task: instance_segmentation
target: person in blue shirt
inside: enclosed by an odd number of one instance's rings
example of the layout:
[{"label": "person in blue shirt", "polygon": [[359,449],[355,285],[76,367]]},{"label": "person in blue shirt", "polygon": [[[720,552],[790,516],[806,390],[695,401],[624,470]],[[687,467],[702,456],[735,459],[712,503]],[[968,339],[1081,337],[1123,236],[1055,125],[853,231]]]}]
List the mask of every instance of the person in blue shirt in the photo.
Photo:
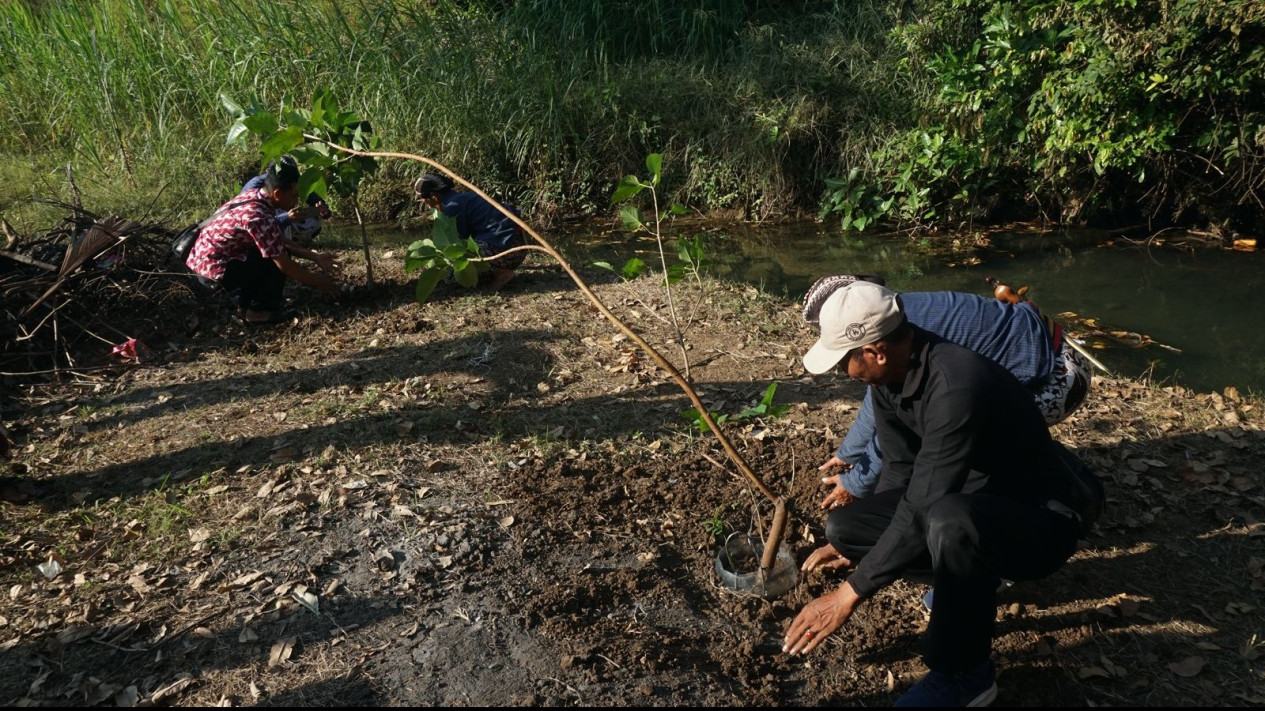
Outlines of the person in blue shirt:
[{"label": "person in blue shirt", "polygon": [[[1009,303],[993,298],[958,292],[908,292],[900,295],[903,311],[910,323],[998,363],[1011,373],[1030,391],[1048,426],[1063,421],[1084,402],[1091,380],[1090,364],[1074,349],[1070,347],[1057,324],[1049,325],[1032,302]],[[823,484],[834,484],[834,488],[820,505],[827,510],[873,493],[884,461],[876,436],[872,392],[869,387],[855,421],[834,455],[818,468],[824,472],[843,467],[843,474],[823,476]],[[821,306],[836,291],[858,280],[882,283],[876,276],[837,275],[821,278],[810,288],[803,301],[803,315],[809,323],[818,323]]]},{"label": "person in blue shirt", "polygon": [[[458,232],[463,239],[474,238],[482,257],[489,258],[490,271],[489,286],[494,291],[503,288],[515,275],[515,271],[523,262],[526,252],[518,251],[498,257],[502,253],[525,244],[521,227],[477,194],[469,192],[456,192],[452,179],[438,173],[428,172],[415,183],[415,191],[423,203],[456,221]],[[502,203],[503,207],[518,215],[518,210]]]}]

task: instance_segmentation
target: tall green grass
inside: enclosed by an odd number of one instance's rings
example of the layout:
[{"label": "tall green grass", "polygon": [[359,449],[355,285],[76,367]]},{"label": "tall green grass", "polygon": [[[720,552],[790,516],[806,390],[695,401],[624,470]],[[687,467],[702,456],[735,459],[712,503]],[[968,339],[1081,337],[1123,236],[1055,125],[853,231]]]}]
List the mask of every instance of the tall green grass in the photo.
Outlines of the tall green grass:
[{"label": "tall green grass", "polygon": [[[171,211],[194,213],[226,198],[251,166],[252,156],[222,146],[228,121],[216,98],[219,92],[276,106],[286,94],[305,99],[318,87],[328,87],[347,105],[372,120],[386,147],[431,155],[539,214],[604,209],[612,183],[641,164],[647,152],[663,152],[677,172],[664,177],[679,198],[705,209],[732,209],[763,217],[817,204],[824,178],[839,174],[867,154],[878,138],[907,123],[913,87],[900,85],[888,34],[896,19],[890,5],[877,0],[781,3],[735,0],[541,0],[473,2],[394,0],[30,0],[0,6],[0,110],[10,129],[0,134],[0,211],[33,193],[64,195],[65,165],[71,162],[84,192],[98,209],[134,209],[154,202]],[[365,203],[386,212],[417,168],[395,165],[367,187]]]}]

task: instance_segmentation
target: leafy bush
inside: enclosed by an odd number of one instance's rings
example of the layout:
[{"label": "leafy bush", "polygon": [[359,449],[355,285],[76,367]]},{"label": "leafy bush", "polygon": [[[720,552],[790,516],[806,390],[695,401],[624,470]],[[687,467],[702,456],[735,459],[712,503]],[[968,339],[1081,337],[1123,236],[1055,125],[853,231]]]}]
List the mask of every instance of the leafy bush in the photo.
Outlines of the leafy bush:
[{"label": "leafy bush", "polygon": [[1081,221],[1112,215],[1167,221],[1204,217],[1229,218],[1245,209],[1259,217],[1264,206],[1256,192],[1265,179],[1265,105],[1258,98],[1265,89],[1265,5],[1251,0],[1093,0],[1020,2],[932,0],[923,4],[922,15],[892,35],[912,52],[906,66],[914,81],[929,81],[936,89],[919,108],[920,124],[871,154],[871,163],[829,184],[823,209],[841,214],[846,227],[862,229],[880,219],[919,223],[1017,214],[1040,214],[1054,220]]}]

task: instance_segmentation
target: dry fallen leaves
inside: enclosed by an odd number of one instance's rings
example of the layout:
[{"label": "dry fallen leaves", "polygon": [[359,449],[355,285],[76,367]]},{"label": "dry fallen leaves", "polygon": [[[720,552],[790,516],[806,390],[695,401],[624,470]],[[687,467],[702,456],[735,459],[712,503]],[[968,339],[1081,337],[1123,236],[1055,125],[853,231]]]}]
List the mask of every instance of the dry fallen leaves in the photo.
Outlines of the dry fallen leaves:
[{"label": "dry fallen leaves", "polygon": [[298,638],[292,636],[280,639],[275,642],[270,650],[269,663],[269,667],[274,667],[283,664],[289,660],[293,654]]},{"label": "dry fallen leaves", "polygon": [[300,585],[291,593],[293,598],[311,612],[319,615],[319,601],[316,595],[308,590],[306,585]]}]

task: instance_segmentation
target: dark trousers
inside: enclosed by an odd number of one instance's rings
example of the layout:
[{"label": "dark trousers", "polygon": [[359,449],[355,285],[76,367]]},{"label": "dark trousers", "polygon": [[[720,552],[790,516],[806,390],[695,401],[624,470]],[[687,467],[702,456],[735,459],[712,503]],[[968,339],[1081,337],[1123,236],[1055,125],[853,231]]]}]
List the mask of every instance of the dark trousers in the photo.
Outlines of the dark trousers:
[{"label": "dark trousers", "polygon": [[[996,590],[1001,579],[1020,581],[1042,578],[1058,570],[1075,551],[1079,535],[1077,521],[1041,506],[1023,504],[991,494],[951,494],[940,499],[928,509],[925,526],[926,552],[904,573],[907,578],[935,586],[934,602],[924,647],[924,661],[931,670],[948,673],[970,669],[984,662],[990,655],[996,612]],[[873,547],[893,517],[905,490],[884,491],[832,510],[826,524],[826,538],[844,556],[858,564]]]},{"label": "dark trousers", "polygon": [[245,261],[232,260],[227,264],[224,276],[220,283],[223,289],[234,297],[239,307],[246,310],[263,311],[277,311],[281,309],[283,298],[283,291],[286,277],[271,259],[264,258],[258,250],[253,250]]}]

